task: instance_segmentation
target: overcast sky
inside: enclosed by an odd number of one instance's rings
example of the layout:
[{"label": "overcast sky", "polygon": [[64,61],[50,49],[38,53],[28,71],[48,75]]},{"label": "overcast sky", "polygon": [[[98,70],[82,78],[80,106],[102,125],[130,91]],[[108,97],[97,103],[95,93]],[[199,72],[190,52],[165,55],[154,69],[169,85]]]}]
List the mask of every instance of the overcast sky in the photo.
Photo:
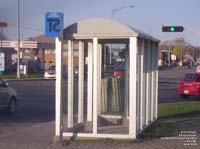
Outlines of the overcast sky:
[{"label": "overcast sky", "polygon": [[[112,13],[112,9],[127,6],[127,8],[122,9],[115,12],[113,19],[122,23],[144,31],[161,40],[172,40],[178,37],[185,37],[188,42],[196,46],[200,46],[200,0],[20,0],[20,16],[22,29],[21,30],[21,36],[23,40],[27,39],[29,37],[33,37],[39,35],[44,34],[45,18],[45,12],[58,11],[64,13],[64,23],[65,27],[80,20],[91,18],[111,18]],[[16,40],[17,36],[16,26],[17,22],[17,0],[1,0],[0,9],[0,21],[6,21],[9,25],[4,31],[7,37],[13,40]],[[161,29],[162,25],[183,25],[186,30],[182,33],[162,33]],[[196,31],[196,33],[192,33],[188,31],[189,27]],[[134,5],[134,8],[130,8],[131,5]]]}]

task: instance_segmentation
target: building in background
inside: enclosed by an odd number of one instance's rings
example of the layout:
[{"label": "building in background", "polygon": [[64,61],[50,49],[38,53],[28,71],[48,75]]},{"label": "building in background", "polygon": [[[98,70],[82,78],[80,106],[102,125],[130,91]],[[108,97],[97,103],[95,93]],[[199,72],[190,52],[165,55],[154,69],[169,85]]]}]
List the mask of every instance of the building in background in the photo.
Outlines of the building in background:
[{"label": "building in background", "polygon": [[[29,73],[34,73],[43,72],[45,68],[47,68],[52,65],[55,65],[55,46],[54,39],[47,39],[43,36],[37,36],[39,37],[30,38],[29,40],[20,42],[20,65],[26,66],[26,72]],[[11,73],[16,72],[17,64],[17,50],[16,52],[17,42],[15,41],[3,40],[1,46],[1,50],[5,55],[5,71],[2,73]]]},{"label": "building in background", "polygon": [[[20,65],[22,65],[21,69],[25,69],[23,68],[26,67],[25,73],[42,73],[47,69],[52,66],[55,66],[55,53],[56,55],[55,46],[55,39],[53,38],[47,38],[43,35],[42,35],[34,37],[28,39],[30,40],[22,41],[20,43]],[[2,48],[1,52],[5,53],[5,71],[2,73],[12,73],[16,72],[17,64],[17,50],[16,52],[17,42],[15,41],[3,40],[2,43]],[[78,43],[74,42],[74,67],[78,67]],[[63,47],[64,48],[63,53],[64,65],[67,65],[68,61],[68,53],[67,44],[64,44]]]}]

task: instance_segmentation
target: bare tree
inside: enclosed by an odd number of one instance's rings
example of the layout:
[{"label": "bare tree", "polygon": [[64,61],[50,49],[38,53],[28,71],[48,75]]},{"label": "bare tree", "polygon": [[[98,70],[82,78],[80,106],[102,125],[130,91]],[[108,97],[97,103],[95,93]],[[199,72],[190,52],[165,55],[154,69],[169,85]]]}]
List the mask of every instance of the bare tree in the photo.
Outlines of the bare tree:
[{"label": "bare tree", "polygon": [[5,34],[0,34],[0,40],[8,40],[8,39]]},{"label": "bare tree", "polygon": [[172,53],[177,56],[178,60],[181,60],[182,57],[183,59],[185,55],[190,55],[194,60],[198,58],[199,58],[200,52],[198,47],[195,47],[191,45],[191,44],[187,42],[185,38],[181,37],[170,41],[162,41],[164,42],[160,43],[159,50],[161,51],[165,50],[172,49]]}]

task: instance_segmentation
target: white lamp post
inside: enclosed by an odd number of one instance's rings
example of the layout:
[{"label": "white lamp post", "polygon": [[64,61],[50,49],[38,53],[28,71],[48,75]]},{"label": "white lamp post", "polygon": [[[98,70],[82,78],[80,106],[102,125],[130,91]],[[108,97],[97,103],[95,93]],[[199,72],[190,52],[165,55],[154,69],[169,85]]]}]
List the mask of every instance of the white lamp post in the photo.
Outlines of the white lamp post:
[{"label": "white lamp post", "polygon": [[119,11],[123,9],[130,8],[134,8],[134,5],[129,5],[131,6],[123,6],[116,8],[112,9],[112,20],[114,16],[114,14],[118,11]]},{"label": "white lamp post", "polygon": [[[128,6],[123,6],[116,8],[112,9],[112,14],[111,18],[113,19],[114,18],[114,14],[118,11],[122,10],[123,9],[130,8],[134,8],[134,5],[130,5]],[[112,43],[110,46],[110,64],[112,64]]]},{"label": "white lamp post", "polygon": [[19,5],[19,0],[17,2],[17,78],[20,78],[20,14],[19,7],[20,3]]}]

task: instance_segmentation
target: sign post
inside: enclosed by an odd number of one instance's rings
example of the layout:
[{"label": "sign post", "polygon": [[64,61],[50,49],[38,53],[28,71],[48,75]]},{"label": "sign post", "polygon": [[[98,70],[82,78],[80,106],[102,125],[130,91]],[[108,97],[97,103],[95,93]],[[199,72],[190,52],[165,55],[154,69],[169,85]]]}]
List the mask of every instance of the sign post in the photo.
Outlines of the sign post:
[{"label": "sign post", "polygon": [[[1,43],[0,52],[3,52],[3,28],[5,28],[9,25],[5,22],[0,22],[0,27],[1,31],[0,35]],[[0,73],[1,75],[2,71],[5,71],[5,53],[0,53]]]},{"label": "sign post", "polygon": [[63,58],[62,54],[63,52],[63,14],[59,12],[47,12],[45,16],[45,33],[46,37],[51,37],[56,38],[56,42],[55,40],[56,46],[56,87],[55,85],[56,94],[55,98],[56,102],[55,109],[56,107],[55,124],[55,133],[56,135],[55,140],[63,141],[62,140],[62,78],[63,66],[62,68]]},{"label": "sign post", "polygon": [[1,35],[1,47],[2,49],[2,45],[3,35],[3,28],[5,28],[9,25],[5,22],[0,22]]},{"label": "sign post", "polygon": [[3,71],[5,71],[5,53],[0,53],[0,73]]},{"label": "sign post", "polygon": [[48,37],[57,37],[62,38],[63,28],[63,14],[59,12],[47,12],[45,18],[46,22],[45,23],[45,35]]}]

